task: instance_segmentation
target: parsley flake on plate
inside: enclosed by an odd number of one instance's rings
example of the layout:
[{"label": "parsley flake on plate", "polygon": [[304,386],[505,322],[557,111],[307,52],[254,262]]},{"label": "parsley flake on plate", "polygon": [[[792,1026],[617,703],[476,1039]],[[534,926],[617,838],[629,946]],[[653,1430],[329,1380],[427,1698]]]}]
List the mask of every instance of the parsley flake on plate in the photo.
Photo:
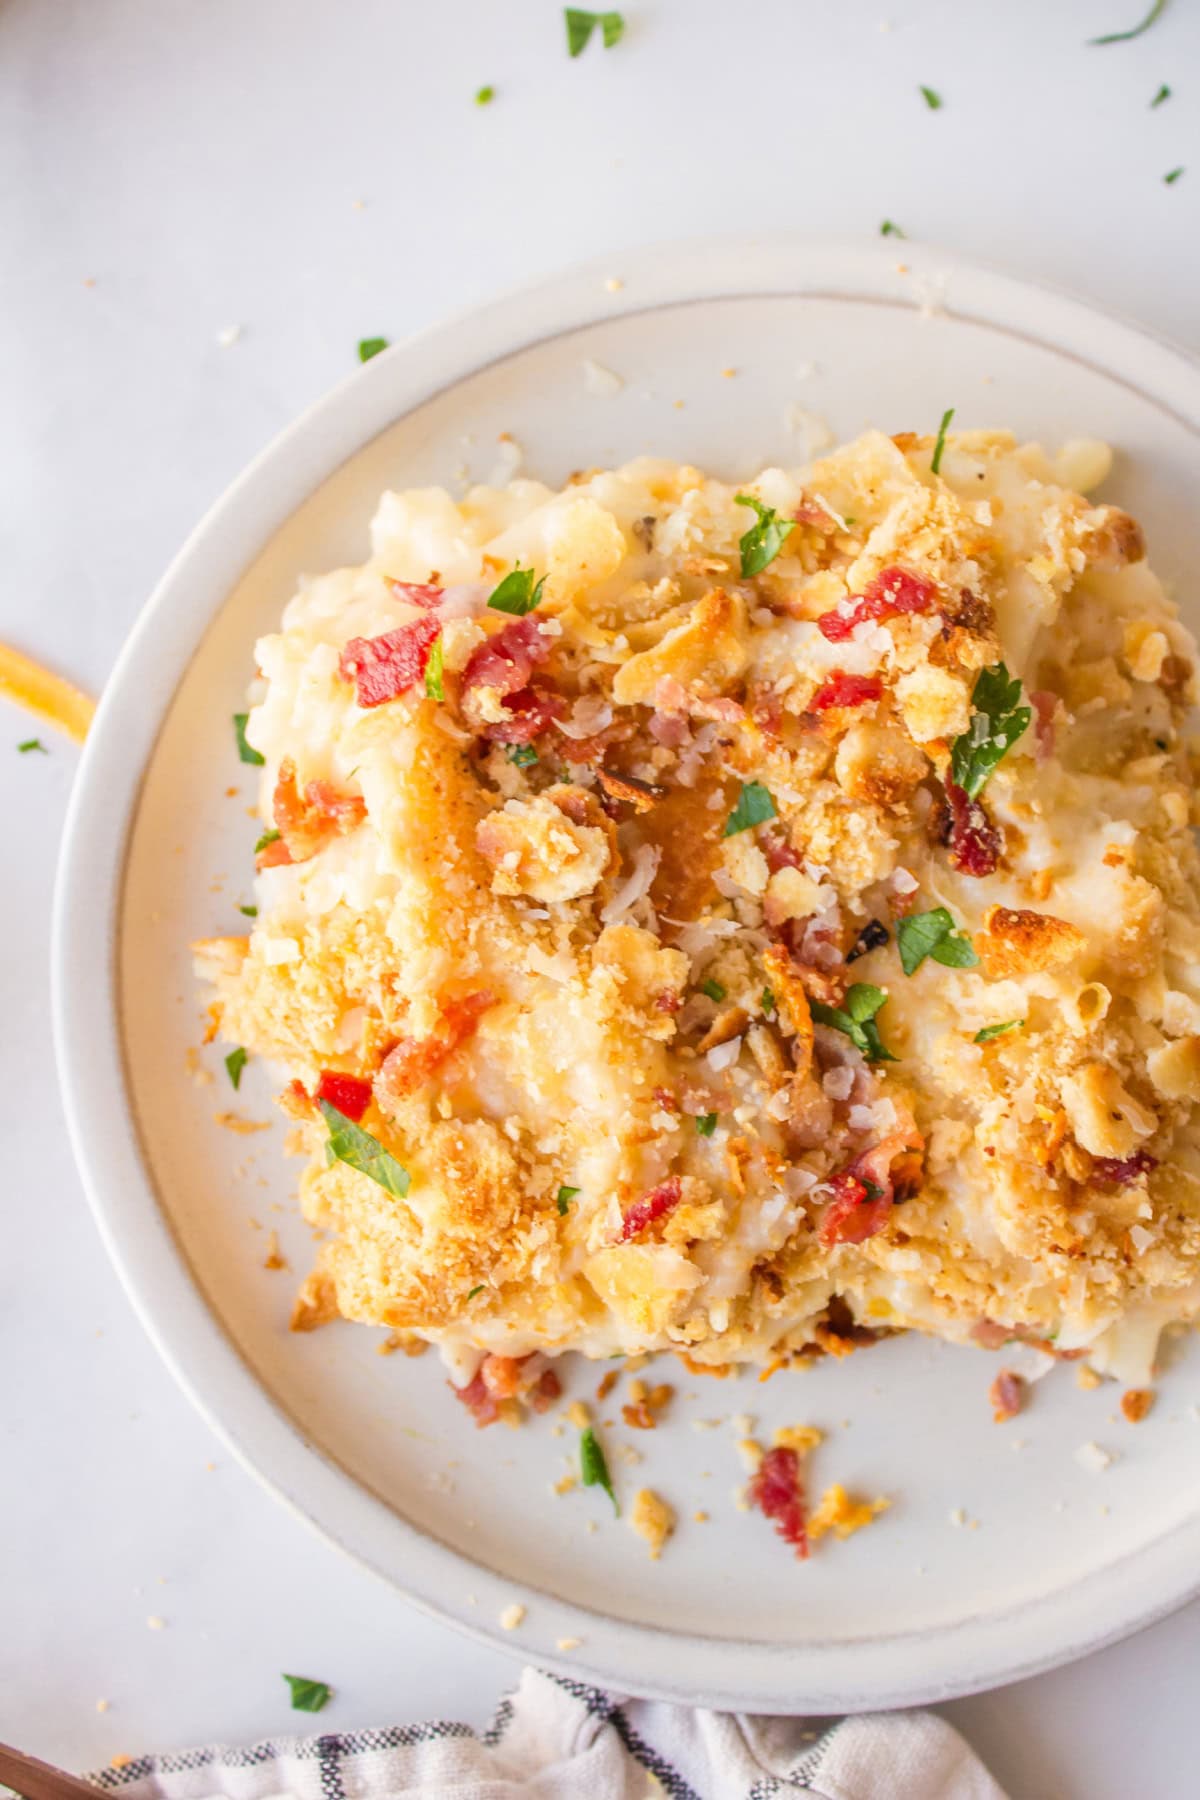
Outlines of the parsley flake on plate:
[{"label": "parsley flake on plate", "polygon": [[331,1698],[332,1690],[328,1684],[305,1677],[285,1674],[282,1677],[290,1688],[290,1702],[293,1710],[314,1713],[321,1711]]},{"label": "parsley flake on plate", "polygon": [[445,700],[443,677],[444,661],[443,639],[440,633],[432,644],[426,663],[424,677],[424,689],[426,696],[440,703]]},{"label": "parsley flake on plate", "polygon": [[596,27],[600,26],[604,49],[614,47],[624,34],[625,22],[622,14],[616,11],[595,12],[576,8],[564,8],[564,17],[569,55],[574,58],[580,55],[589,42]]},{"label": "parsley flake on plate", "polygon": [[696,1116],[695,1123],[698,1134],[707,1138],[712,1136],[718,1120],[718,1114],[715,1111]]},{"label": "parsley flake on plate", "polygon": [[384,336],[360,339],[358,345],[358,354],[360,363],[366,363],[389,347],[389,341]]},{"label": "parsley flake on plate", "polygon": [[580,1465],[582,1486],[601,1486],[612,1502],[615,1514],[619,1517],[620,1511],[603,1450],[592,1428],[588,1427],[581,1432],[580,1447]]},{"label": "parsley flake on plate", "polygon": [[700,984],[700,990],[716,1004],[726,997],[726,989],[718,982],[710,977]]},{"label": "parsley flake on plate", "polygon": [[892,236],[902,239],[906,238],[906,232],[890,219],[884,219],[880,226],[880,235],[885,237]]},{"label": "parsley flake on plate", "polygon": [[1138,37],[1148,30],[1162,14],[1165,8],[1166,0],[1155,0],[1149,11],[1133,28],[1117,32],[1110,33],[1088,40],[1089,46],[1102,46],[1114,43],[1129,41]]},{"label": "parsley flake on plate", "polygon": [[237,910],[243,915],[248,918],[253,919],[258,916],[258,909],[256,905],[238,905]]},{"label": "parsley flake on plate", "polygon": [[39,752],[43,754],[49,754],[43,742],[37,738],[32,738],[17,744],[19,754],[27,754],[31,752]]},{"label": "parsley flake on plate", "polygon": [[938,431],[931,463],[931,472],[936,475],[940,473],[941,463],[945,447],[946,435],[955,413],[955,408],[948,408],[942,416]]},{"label": "parsley flake on plate", "polygon": [[973,1043],[982,1044],[997,1038],[1014,1030],[1021,1029],[1024,1024],[1024,1020],[1012,1020],[998,1023],[982,1028],[974,1034]]},{"label": "parsley flake on plate", "polygon": [[258,854],[280,838],[279,829],[269,828],[260,835],[254,846],[254,854]]},{"label": "parsley flake on plate", "polygon": [[777,816],[775,805],[769,791],[759,782],[753,781],[743,785],[738,801],[728,817],[723,833],[723,837],[730,837],[752,828]]},{"label": "parsley flake on plate", "polygon": [[491,85],[484,85],[477,90],[474,97],[474,103],[478,106],[489,105],[495,96],[495,88]]},{"label": "parsley flake on plate", "polygon": [[265,762],[265,757],[251,746],[247,741],[245,734],[249,713],[233,714],[236,744],[240,761],[244,764],[262,766]]},{"label": "parsley flake on plate", "polygon": [[318,1106],[328,1125],[330,1134],[327,1146],[327,1156],[330,1161],[337,1160],[368,1176],[394,1196],[404,1198],[410,1189],[410,1175],[374,1137],[325,1100],[318,1100]]},{"label": "parsley flake on plate", "polygon": [[995,768],[1028,727],[1032,716],[1030,708],[1019,705],[1022,691],[1020,680],[1011,675],[1002,661],[980,672],[972,694],[973,713],[968,731],[954,740],[951,753],[951,777],[970,799],[977,798]]},{"label": "parsley flake on plate", "polygon": [[538,755],[536,749],[529,743],[524,745],[511,745],[507,747],[506,757],[509,762],[517,766],[526,766],[538,762]]},{"label": "parsley flake on plate", "polygon": [[248,1053],[243,1047],[238,1046],[224,1059],[226,1069],[231,1083],[235,1091],[239,1089],[241,1076],[248,1058]]},{"label": "parsley flake on plate", "polygon": [[559,1187],[556,1198],[557,1209],[560,1216],[566,1216],[570,1201],[582,1191],[579,1187],[564,1184]]},{"label": "parsley flake on plate", "polygon": [[780,519],[776,511],[751,495],[740,493],[735,496],[735,504],[753,509],[757,519],[739,539],[742,577],[747,578],[760,574],[779,554],[785,541],[795,527],[795,521]]},{"label": "parsley flake on plate", "polygon": [[856,983],[847,990],[842,1007],[832,1007],[816,1001],[809,1001],[812,1019],[842,1031],[869,1062],[894,1061],[899,1060],[882,1044],[875,1019],[887,1000],[887,993],[872,984]]},{"label": "parsley flake on plate", "polygon": [[918,90],[924,99],[929,110],[937,111],[943,107],[943,100],[939,93],[930,86],[920,85]]},{"label": "parsley flake on plate", "polygon": [[1171,97],[1172,91],[1168,84],[1162,83],[1156,93],[1150,104],[1150,108],[1153,109],[1158,107]]},{"label": "parsley flake on plate", "polygon": [[519,564],[501,580],[488,599],[487,607],[517,616],[524,616],[536,608],[540,601],[545,578],[535,581],[533,568],[522,568]]},{"label": "parsley flake on plate", "polygon": [[975,967],[979,959],[968,937],[956,926],[947,908],[939,907],[924,913],[909,915],[898,920],[896,927],[897,944],[904,973],[911,977],[928,956],[947,967]]},{"label": "parsley flake on plate", "polygon": [[1184,166],[1179,166],[1164,175],[1163,180],[1166,185],[1174,185],[1185,172]]}]

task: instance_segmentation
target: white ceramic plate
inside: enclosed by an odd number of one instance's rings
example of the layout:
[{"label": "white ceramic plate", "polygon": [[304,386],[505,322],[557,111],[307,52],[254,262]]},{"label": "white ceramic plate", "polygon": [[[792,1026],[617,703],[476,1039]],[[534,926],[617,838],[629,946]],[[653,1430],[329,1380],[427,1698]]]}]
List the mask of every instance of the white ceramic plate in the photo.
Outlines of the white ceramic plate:
[{"label": "white ceramic plate", "polygon": [[[447,1393],[435,1358],[378,1357],[375,1334],[343,1324],[300,1338],[286,1331],[291,1290],[312,1255],[277,1126],[250,1137],[217,1128],[213,1115],[234,1103],[214,1045],[188,1073],[202,1029],[188,940],[237,928],[251,873],[250,779],[234,758],[229,716],[241,703],[256,635],[272,627],[300,572],[363,559],[367,521],[382,488],[488,477],[504,430],[548,481],[649,450],[742,476],[766,461],[803,461],[813,413],[843,438],[870,424],[930,431],[949,404],[963,426],[1001,424],[1047,441],[1100,435],[1119,449],[1111,491],[1145,521],[1156,566],[1171,581],[1196,560],[1189,524],[1200,481],[1200,373],[1179,353],[1078,303],[909,246],[825,246],[775,239],[672,247],[621,258],[619,291],[588,267],[435,330],[373,362],[285,433],[239,480],[192,537],[142,615],[108,687],[78,776],[61,871],[55,955],[57,1037],[75,1146],[102,1232],[150,1334],[186,1389],[244,1462],[322,1531],[430,1610],[523,1654],[615,1687],[737,1708],[832,1711],[924,1701],[1010,1679],[1098,1646],[1177,1604],[1200,1586],[1200,1445],[1194,1357],[1175,1357],[1150,1420],[1134,1428],[1118,1420],[1114,1387],[1081,1393],[1068,1366],[1047,1377],[1016,1424],[993,1426],[986,1397],[995,1359],[910,1338],[770,1382],[697,1380],[671,1365],[679,1395],[667,1430],[605,1433],[624,1500],[646,1482],[677,1504],[680,1529],[658,1565],[597,1491],[553,1495],[576,1438],[546,1418],[519,1432],[478,1432]],[[868,1531],[797,1564],[763,1521],[734,1503],[743,1475],[732,1416],[752,1413],[763,1437],[779,1422],[816,1422],[830,1433],[811,1463],[812,1480],[894,1497],[891,1511]],[[250,1066],[235,1105],[252,1120],[273,1118],[267,1071]],[[589,392],[585,358],[622,376],[617,394]],[[264,1270],[266,1229],[277,1229],[293,1273]],[[1090,1439],[1117,1458],[1099,1477],[1074,1460]],[[516,1638],[499,1634],[498,1615],[515,1599],[529,1610]],[[598,1371],[580,1366],[568,1375],[569,1394],[590,1396]]]}]

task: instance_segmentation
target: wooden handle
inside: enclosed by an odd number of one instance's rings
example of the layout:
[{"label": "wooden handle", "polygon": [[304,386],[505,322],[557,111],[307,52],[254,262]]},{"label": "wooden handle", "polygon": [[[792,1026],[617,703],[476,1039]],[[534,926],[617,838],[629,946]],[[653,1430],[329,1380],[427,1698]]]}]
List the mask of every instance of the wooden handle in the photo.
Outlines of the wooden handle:
[{"label": "wooden handle", "polygon": [[0,1745],[0,1780],[28,1800],[96,1800],[100,1790],[78,1777],[6,1745]]}]

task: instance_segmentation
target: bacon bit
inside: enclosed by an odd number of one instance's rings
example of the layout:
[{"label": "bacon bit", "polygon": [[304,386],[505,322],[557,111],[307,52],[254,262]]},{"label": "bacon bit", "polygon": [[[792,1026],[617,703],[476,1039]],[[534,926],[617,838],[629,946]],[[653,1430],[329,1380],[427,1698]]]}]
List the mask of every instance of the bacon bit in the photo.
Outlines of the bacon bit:
[{"label": "bacon bit", "polygon": [[979,800],[970,798],[960,786],[951,780],[944,783],[950,818],[948,843],[952,865],[962,873],[976,877],[986,877],[994,872],[998,864],[1001,848],[1001,839],[998,831]]},{"label": "bacon bit", "polygon": [[1138,1150],[1127,1158],[1093,1157],[1092,1178],[1102,1185],[1128,1185],[1157,1167],[1158,1159],[1145,1150]]},{"label": "bacon bit", "polygon": [[688,744],[691,739],[690,727],[684,714],[659,710],[652,713],[648,723],[649,733],[657,742],[667,748],[678,749]]},{"label": "bacon bit", "polygon": [[534,1412],[541,1414],[549,1410],[562,1396],[562,1384],[557,1372],[552,1369],[546,1369],[539,1377],[531,1390],[528,1398],[529,1404]]},{"label": "bacon bit", "polygon": [[512,744],[528,744],[546,731],[553,722],[566,711],[566,703],[562,697],[547,690],[530,686],[505,697],[505,705],[511,715],[508,719],[487,724],[480,734],[486,741]]},{"label": "bacon bit", "polygon": [[619,1378],[618,1372],[614,1370],[608,1370],[597,1386],[595,1394],[597,1401],[603,1401],[615,1386]]},{"label": "bacon bit", "polygon": [[755,682],[750,688],[748,698],[748,711],[753,722],[765,735],[777,738],[781,735],[783,723],[783,699],[771,683]]},{"label": "bacon bit", "polygon": [[299,1120],[306,1120],[312,1117],[313,1103],[312,1097],[299,1079],[292,1079],[278,1096],[278,1103],[282,1111],[289,1117]]},{"label": "bacon bit", "polygon": [[650,1190],[624,1213],[622,1227],[616,1242],[622,1243],[629,1241],[672,1210],[680,1201],[682,1192],[680,1176],[672,1176]]},{"label": "bacon bit", "polygon": [[892,1205],[890,1187],[869,1200],[867,1186],[848,1171],[842,1171],[832,1177],[831,1184],[835,1195],[824,1210],[819,1230],[820,1241],[826,1249],[840,1243],[860,1244],[879,1232],[886,1224]]},{"label": "bacon bit", "polygon": [[655,1009],[661,1012],[672,1015],[678,1013],[684,1004],[682,994],[672,990],[662,990],[655,998],[654,1003]]},{"label": "bacon bit", "polygon": [[306,1277],[296,1295],[289,1320],[289,1328],[292,1332],[303,1333],[310,1332],[338,1317],[336,1289],[332,1279],[323,1271],[315,1270]]},{"label": "bacon bit", "polygon": [[610,771],[601,766],[597,770],[597,779],[603,791],[610,799],[629,803],[637,813],[649,812],[662,796],[663,790],[659,787],[633,777],[621,775]]},{"label": "bacon bit", "polygon": [[281,763],[273,798],[273,817],[280,836],[257,854],[256,865],[259,869],[310,860],[334,837],[344,835],[355,829],[366,818],[366,805],[361,797],[340,794],[328,781],[316,780],[308,782],[301,796],[292,759],[285,756]]},{"label": "bacon bit", "polygon": [[772,829],[763,833],[759,841],[770,871],[774,873],[786,867],[801,868],[804,860],[802,856],[779,830]]},{"label": "bacon bit", "polygon": [[759,1384],[766,1382],[781,1369],[787,1366],[789,1359],[785,1357],[775,1357],[757,1377]]},{"label": "bacon bit", "polygon": [[378,1079],[379,1087],[392,1099],[403,1099],[415,1092],[474,1031],[480,1018],[495,1002],[495,997],[486,990],[442,1003],[442,1017],[429,1035],[423,1038],[401,1038],[384,1059]]},{"label": "bacon bit", "polygon": [[1047,690],[1035,690],[1029,696],[1035,715],[1035,736],[1037,760],[1042,763],[1054,753],[1056,733],[1055,716],[1057,705],[1057,695]]},{"label": "bacon bit", "polygon": [[394,598],[426,610],[436,609],[440,604],[444,596],[444,589],[437,585],[406,583],[386,577],[388,586]]},{"label": "bacon bit", "polygon": [[800,1476],[800,1459],[794,1449],[777,1447],[766,1452],[747,1486],[746,1496],[750,1505],[759,1509],[765,1517],[773,1521],[778,1535],[794,1547],[798,1559],[807,1559],[809,1554],[805,1517],[804,1491]]},{"label": "bacon bit", "polygon": [[802,498],[792,515],[794,522],[803,525],[811,525],[823,530],[837,529],[837,523],[825,506],[814,500]]},{"label": "bacon bit", "polygon": [[499,1409],[496,1399],[483,1379],[482,1368],[465,1387],[457,1387],[452,1382],[448,1384],[457,1399],[468,1408],[474,1418],[477,1427],[482,1428],[494,1422],[499,1416]]},{"label": "bacon bit", "polygon": [[441,633],[441,624],[427,615],[372,639],[356,637],[348,641],[341,654],[338,671],[342,678],[356,685],[358,705],[366,710],[399,697],[423,678],[432,646]]},{"label": "bacon bit", "polygon": [[986,1349],[995,1350],[1005,1345],[1016,1335],[1014,1328],[984,1317],[973,1325],[969,1334],[972,1341]]},{"label": "bacon bit", "polygon": [[808,703],[808,711],[816,713],[836,708],[854,708],[879,699],[883,692],[883,684],[880,678],[849,673],[835,669],[829,677],[817,690]]},{"label": "bacon bit", "polygon": [[674,1395],[674,1388],[667,1384],[658,1384],[648,1392],[641,1381],[634,1381],[631,1385],[631,1403],[622,1406],[622,1415],[626,1425],[633,1429],[648,1430],[657,1428],[658,1420],[657,1416],[666,1406]]},{"label": "bacon bit", "polygon": [[679,1102],[673,1091],[664,1087],[656,1087],[653,1091],[653,1097],[662,1111],[673,1114],[679,1112]]},{"label": "bacon bit", "polygon": [[464,694],[476,687],[493,687],[504,699],[527,688],[533,669],[546,661],[551,652],[551,639],[543,632],[539,619],[532,614],[514,619],[473,651],[461,675]]},{"label": "bacon bit", "polygon": [[989,1389],[989,1399],[993,1409],[994,1422],[1003,1423],[1016,1416],[1023,1406],[1026,1390],[1026,1384],[1023,1378],[1014,1371],[1003,1369],[995,1377]]},{"label": "bacon bit", "polygon": [[1120,1401],[1121,1411],[1128,1422],[1137,1423],[1144,1419],[1154,1405],[1155,1395],[1152,1389],[1131,1389],[1123,1394]]},{"label": "bacon bit", "polygon": [[933,582],[910,571],[897,567],[890,567],[879,572],[868,585],[862,596],[856,598],[848,611],[835,608],[816,620],[819,628],[828,641],[837,642],[849,638],[856,625],[871,619],[881,620],[907,613],[925,613],[932,610],[939,591]]},{"label": "bacon bit", "polygon": [[369,1081],[338,1072],[325,1070],[320,1073],[315,1097],[317,1101],[323,1100],[340,1112],[354,1123],[359,1123],[372,1097],[372,1085]]}]

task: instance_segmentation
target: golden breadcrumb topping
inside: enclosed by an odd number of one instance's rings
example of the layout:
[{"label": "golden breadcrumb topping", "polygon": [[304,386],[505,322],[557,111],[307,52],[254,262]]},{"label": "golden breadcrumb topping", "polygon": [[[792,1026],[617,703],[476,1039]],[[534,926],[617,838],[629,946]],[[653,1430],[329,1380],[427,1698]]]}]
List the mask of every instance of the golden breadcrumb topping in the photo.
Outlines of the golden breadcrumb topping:
[{"label": "golden breadcrumb topping", "polygon": [[[304,1166],[300,1204],[324,1240],[293,1321],[306,1330],[336,1313],[442,1346],[467,1394],[490,1416],[548,1366],[532,1354],[679,1351],[696,1370],[852,1347],[872,1332],[909,1327],[965,1342],[1014,1335],[1088,1352],[1102,1370],[1200,1301],[1200,881],[1186,716],[1195,694],[1195,646],[1149,566],[1136,522],[1074,488],[1107,459],[1088,444],[1053,457],[1000,431],[951,435],[935,475],[930,437],[869,433],[804,470],[766,469],[744,489],[648,458],[567,484],[386,493],[374,519],[369,561],[308,580],[258,646],[246,740],[263,755],[257,913],[250,934],[197,947],[225,1038],[279,1064]],[[832,1489],[809,1528],[857,1529],[860,1510]],[[659,1408],[648,1394],[630,1403],[648,1426]]]}]

